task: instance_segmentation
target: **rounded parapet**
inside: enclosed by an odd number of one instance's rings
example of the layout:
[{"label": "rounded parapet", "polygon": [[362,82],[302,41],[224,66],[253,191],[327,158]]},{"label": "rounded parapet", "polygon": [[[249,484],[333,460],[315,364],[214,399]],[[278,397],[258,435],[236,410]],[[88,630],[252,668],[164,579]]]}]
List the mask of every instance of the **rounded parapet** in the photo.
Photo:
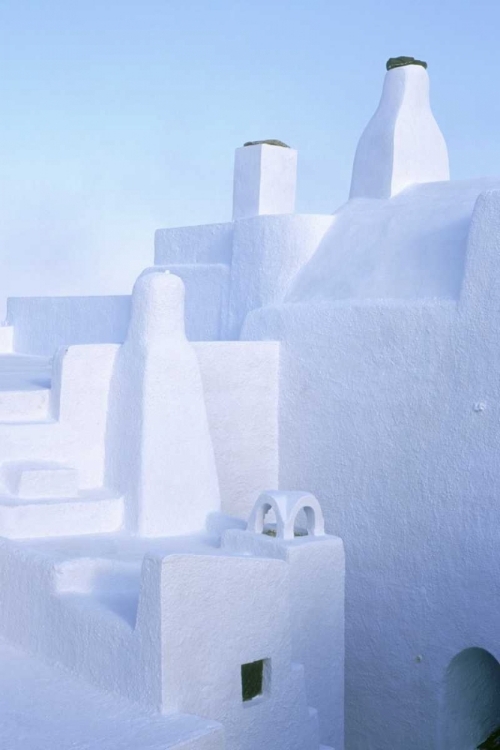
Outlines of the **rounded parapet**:
[{"label": "rounded parapet", "polygon": [[184,285],[181,279],[162,267],[146,269],[137,279],[133,288],[131,317],[127,337],[127,342],[133,340],[148,345],[174,338],[185,339],[184,314]]},{"label": "rounded parapet", "polygon": [[276,524],[276,537],[286,540],[292,540],[295,536],[295,525],[298,514],[303,510],[306,516],[307,530],[308,534],[316,537],[325,535],[324,526],[324,519],[320,504],[314,495],[300,491],[266,491],[261,494],[256,502],[249,519],[247,530],[259,534],[264,532],[265,515],[271,510],[275,512]]}]

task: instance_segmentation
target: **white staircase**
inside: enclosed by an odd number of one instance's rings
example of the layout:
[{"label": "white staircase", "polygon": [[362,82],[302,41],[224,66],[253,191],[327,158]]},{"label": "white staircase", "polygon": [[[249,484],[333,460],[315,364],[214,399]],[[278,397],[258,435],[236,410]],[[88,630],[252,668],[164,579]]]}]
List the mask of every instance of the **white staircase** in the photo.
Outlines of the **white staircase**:
[{"label": "white staircase", "polygon": [[[29,538],[82,535],[112,532],[121,528],[123,517],[123,499],[103,488],[79,490],[78,470],[72,465],[48,460],[51,455],[60,455],[60,447],[66,439],[72,442],[74,433],[69,429],[66,438],[61,437],[61,425],[51,412],[52,359],[43,357],[6,353],[9,331],[0,327],[0,454],[4,457],[0,472],[0,536],[12,538]],[[3,348],[2,332],[5,339]]]}]

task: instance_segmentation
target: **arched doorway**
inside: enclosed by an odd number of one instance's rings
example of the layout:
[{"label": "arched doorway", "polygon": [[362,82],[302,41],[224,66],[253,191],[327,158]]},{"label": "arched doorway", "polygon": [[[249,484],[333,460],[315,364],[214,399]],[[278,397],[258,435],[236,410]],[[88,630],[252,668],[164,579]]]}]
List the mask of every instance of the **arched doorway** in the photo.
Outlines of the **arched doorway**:
[{"label": "arched doorway", "polygon": [[480,648],[470,648],[461,652],[451,661],[445,674],[441,709],[440,734],[440,750],[475,750],[496,729],[500,727],[500,663],[487,651]]}]

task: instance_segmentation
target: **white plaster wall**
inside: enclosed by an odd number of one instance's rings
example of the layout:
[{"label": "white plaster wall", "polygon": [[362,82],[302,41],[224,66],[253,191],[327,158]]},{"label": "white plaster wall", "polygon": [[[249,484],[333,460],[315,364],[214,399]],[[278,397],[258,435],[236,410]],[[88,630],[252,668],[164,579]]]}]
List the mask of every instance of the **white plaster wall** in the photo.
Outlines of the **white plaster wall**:
[{"label": "white plaster wall", "polygon": [[58,347],[77,344],[120,343],[124,341],[130,315],[130,296],[90,296],[86,297],[31,297],[9,298],[7,302],[7,320],[14,328],[13,346],[15,351],[47,356],[52,356]]},{"label": "white plaster wall", "polygon": [[155,234],[155,257],[154,261],[156,265],[181,264],[231,264],[234,223],[216,224],[176,228],[158,229]]},{"label": "white plaster wall", "polygon": [[186,331],[189,341],[217,340],[222,338],[222,322],[225,318],[229,295],[230,273],[234,228],[232,223],[161,229],[155,233],[155,264],[169,268],[171,272],[182,278],[186,288]]},{"label": "white plaster wall", "polygon": [[247,519],[262,488],[278,486],[279,460],[278,430],[279,386],[279,342],[230,342],[205,342],[193,344],[200,366],[209,425],[214,448],[223,511],[231,515]]},{"label": "white plaster wall", "polygon": [[[214,225],[187,228],[158,230],[155,240],[155,263],[163,265],[182,277],[186,285],[186,329],[190,340],[238,339],[246,314],[256,308],[282,301],[293,278],[316,251],[332,222],[332,216],[310,215],[257,215],[275,212],[258,211],[258,207],[246,218],[240,218],[232,224]],[[268,147],[274,153],[290,150],[276,147]],[[238,151],[251,151],[258,147],[247,147]]]},{"label": "white plaster wall", "polygon": [[186,290],[185,316],[186,336],[191,341],[207,341],[220,339],[222,322],[225,316],[228,302],[230,277],[230,267],[225,264],[201,264],[169,264],[162,266],[182,279]]},{"label": "white plaster wall", "polygon": [[500,418],[500,349],[497,314],[500,298],[500,194],[496,190],[479,198],[472,221],[466,254],[465,272],[459,302],[383,301],[285,305],[281,308],[252,314],[243,333],[248,337],[282,339],[280,440],[281,486],[306,486],[317,496],[324,508],[328,531],[343,537],[346,549],[347,592],[346,609],[346,737],[349,750],[367,746],[373,748],[438,749],[439,698],[446,669],[455,654],[472,645],[481,646],[498,658],[499,614],[494,604],[498,596],[497,491],[500,481],[498,454],[498,426]]},{"label": "white plaster wall", "polygon": [[[308,710],[302,668],[292,664],[292,647],[289,614],[288,583],[288,566],[282,561],[248,557],[196,556],[170,556],[163,564],[162,624],[165,647],[163,654],[163,692],[166,711],[192,713],[224,723],[227,747],[236,750],[254,750],[267,747],[277,750],[318,750],[319,744],[316,715]],[[242,701],[241,665],[261,659],[269,659],[269,671],[263,695],[246,703]]]},{"label": "white plaster wall", "polygon": [[300,269],[312,256],[320,244],[332,221],[332,216],[312,215],[283,215],[279,216],[259,216],[235,222],[231,280],[228,315],[223,328],[224,338],[239,338],[242,324],[247,314],[253,309],[281,302],[284,298],[291,282]]},{"label": "white plaster wall", "polygon": [[308,704],[317,710],[321,743],[339,749],[344,748],[344,582],[345,566],[343,544],[339,538],[328,536],[300,536],[287,541],[280,538],[231,529],[224,534],[222,542],[224,550],[265,557],[285,560],[289,568],[289,600],[292,635],[292,653],[294,661],[303,665]]},{"label": "white plaster wall", "polygon": [[293,659],[304,665],[308,702],[317,709],[321,742],[335,748],[344,748],[344,685],[345,681],[344,660],[345,655],[344,634],[344,576],[345,566],[343,544],[339,538],[320,539],[311,544],[298,537],[297,543],[288,546],[286,559],[290,567],[290,599],[292,630]]}]

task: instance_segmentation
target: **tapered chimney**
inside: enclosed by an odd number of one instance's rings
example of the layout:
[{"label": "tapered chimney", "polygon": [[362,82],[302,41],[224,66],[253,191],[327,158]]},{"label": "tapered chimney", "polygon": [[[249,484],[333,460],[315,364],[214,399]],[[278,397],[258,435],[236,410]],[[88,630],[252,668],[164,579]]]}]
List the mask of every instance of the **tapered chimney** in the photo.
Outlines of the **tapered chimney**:
[{"label": "tapered chimney", "polygon": [[390,198],[413,184],[449,180],[449,163],[446,143],[431,111],[429,97],[429,80],[426,63],[410,58],[391,58],[387,64],[387,72],[380,102],[377,110],[364,131],[357,146],[353,169],[350,198]]}]

